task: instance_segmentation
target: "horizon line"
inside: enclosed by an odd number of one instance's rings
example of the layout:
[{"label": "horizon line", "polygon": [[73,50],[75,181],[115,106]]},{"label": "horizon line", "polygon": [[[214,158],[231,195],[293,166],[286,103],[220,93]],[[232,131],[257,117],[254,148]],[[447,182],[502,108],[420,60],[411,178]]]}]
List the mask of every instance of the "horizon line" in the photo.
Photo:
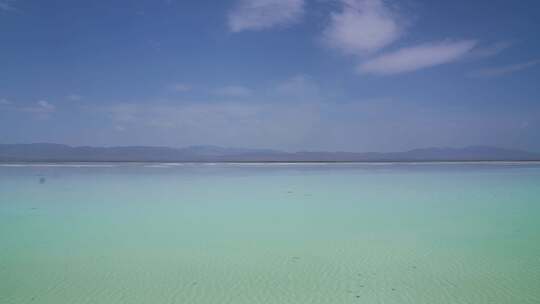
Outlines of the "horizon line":
[{"label": "horizon line", "polygon": [[331,150],[284,150],[277,148],[258,148],[250,147],[226,146],[211,144],[197,144],[181,146],[153,145],[76,145],[52,142],[29,142],[25,143],[0,143],[0,145],[55,145],[64,146],[72,148],[163,148],[179,150],[197,147],[210,147],[228,149],[235,149],[256,150],[263,151],[263,150],[281,153],[293,154],[298,153],[359,153],[365,154],[372,153],[402,153],[420,150],[437,149],[450,149],[461,150],[471,148],[485,148],[505,150],[509,150],[517,152],[523,152],[535,154],[540,154],[540,151],[534,151],[526,149],[476,144],[478,145],[452,146],[430,146],[420,147],[403,150],[381,151],[372,150],[364,151]]}]

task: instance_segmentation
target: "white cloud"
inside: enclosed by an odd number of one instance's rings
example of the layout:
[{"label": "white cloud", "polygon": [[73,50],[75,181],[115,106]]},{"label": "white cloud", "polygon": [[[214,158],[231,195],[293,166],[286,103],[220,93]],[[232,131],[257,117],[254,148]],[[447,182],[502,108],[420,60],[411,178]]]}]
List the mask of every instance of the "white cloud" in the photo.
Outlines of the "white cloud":
[{"label": "white cloud", "polygon": [[393,42],[402,34],[403,30],[398,23],[397,16],[384,4],[382,0],[341,0],[343,7],[341,12],[331,14],[330,23],[323,33],[323,39],[326,44],[347,54],[358,54],[362,55],[379,50]]},{"label": "white cloud", "polygon": [[229,85],[231,86],[225,86],[217,89],[215,92],[218,95],[228,97],[246,97],[251,95],[252,93],[250,89],[243,86],[233,85]]},{"label": "white cloud", "polygon": [[53,111],[55,110],[55,106],[51,104],[45,100],[41,100],[37,102],[37,105],[41,108],[48,111]]},{"label": "white cloud", "polygon": [[323,31],[323,42],[328,46],[349,55],[354,55],[359,62],[357,69],[358,73],[365,73],[381,75],[397,74],[435,66],[452,62],[465,56],[478,58],[496,55],[511,46],[512,42],[505,41],[475,48],[477,43],[473,40],[443,41],[420,44],[404,47],[395,51],[388,51],[381,54],[382,50],[393,44],[404,34],[406,25],[404,21],[408,20],[393,7],[383,0],[336,0],[342,7],[340,12],[331,13],[329,25]]},{"label": "white cloud", "polygon": [[238,32],[248,30],[262,30],[278,26],[284,26],[292,24],[299,21],[303,15],[304,5],[304,0],[239,0],[237,6],[229,13],[228,20],[229,29],[233,32]]},{"label": "white cloud", "polygon": [[359,65],[358,70],[361,73],[365,73],[381,75],[385,75],[396,74],[418,70],[455,61],[472,50],[476,43],[474,40],[463,40],[459,41],[447,41],[435,43],[429,43],[418,45],[411,47],[406,47],[393,52],[383,54],[363,62]]},{"label": "white cloud", "polygon": [[534,67],[540,64],[540,59],[536,59],[538,60],[534,60],[522,63],[513,64],[505,66],[497,67],[493,67],[481,69],[470,73],[469,76],[474,77],[484,78],[501,76],[524,70],[530,68]]},{"label": "white cloud", "polygon": [[171,89],[178,92],[187,92],[191,90],[192,90],[192,86],[190,84],[182,83],[179,83],[171,85]]}]

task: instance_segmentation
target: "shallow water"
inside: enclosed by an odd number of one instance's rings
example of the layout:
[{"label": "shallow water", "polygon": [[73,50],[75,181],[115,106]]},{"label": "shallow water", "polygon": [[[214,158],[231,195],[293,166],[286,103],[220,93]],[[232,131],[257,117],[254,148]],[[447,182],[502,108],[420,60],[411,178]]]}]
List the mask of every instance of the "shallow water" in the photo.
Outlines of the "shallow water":
[{"label": "shallow water", "polygon": [[378,303],[540,303],[540,164],[497,164],[142,164],[0,165],[0,303]]}]

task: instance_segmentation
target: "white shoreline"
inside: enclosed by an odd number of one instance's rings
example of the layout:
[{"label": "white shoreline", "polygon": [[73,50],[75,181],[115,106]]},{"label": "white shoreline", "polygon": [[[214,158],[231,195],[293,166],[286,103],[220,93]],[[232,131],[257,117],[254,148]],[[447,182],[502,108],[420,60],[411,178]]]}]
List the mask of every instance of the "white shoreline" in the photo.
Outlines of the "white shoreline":
[{"label": "white shoreline", "polygon": [[304,162],[68,162],[64,163],[52,162],[42,162],[30,163],[10,162],[0,163],[0,167],[50,167],[99,168],[123,167],[134,166],[141,166],[147,168],[169,168],[185,166],[280,166],[312,166],[323,165],[348,166],[352,165],[373,166],[396,165],[540,165],[540,161],[367,161],[335,162],[331,161],[311,162]]}]

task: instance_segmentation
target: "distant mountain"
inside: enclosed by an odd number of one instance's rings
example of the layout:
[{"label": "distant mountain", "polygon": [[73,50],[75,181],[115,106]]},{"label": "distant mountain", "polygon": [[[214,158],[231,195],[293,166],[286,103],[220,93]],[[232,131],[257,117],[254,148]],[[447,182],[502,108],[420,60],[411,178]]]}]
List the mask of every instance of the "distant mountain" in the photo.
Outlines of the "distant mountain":
[{"label": "distant mountain", "polygon": [[109,161],[146,161],[151,162],[155,161],[166,162],[207,161],[225,161],[229,158],[233,158],[242,155],[249,155],[254,154],[263,156],[277,154],[281,152],[265,149],[252,149],[230,148],[215,146],[193,146],[177,149],[179,148],[147,146],[96,147],[84,146],[74,147],[60,144],[44,143],[34,143],[32,144],[0,144],[0,161]]},{"label": "distant mountain", "polygon": [[278,151],[267,149],[256,149],[236,148],[224,147],[209,145],[201,145],[199,146],[191,146],[184,148],[178,150],[180,150],[187,154],[190,154],[202,156],[219,156],[238,155],[254,153],[264,154],[268,154],[281,153]]},{"label": "distant mountain", "polygon": [[312,162],[323,161],[336,162],[359,161],[367,162],[382,161],[513,161],[540,160],[540,153],[535,153],[518,150],[481,146],[474,146],[462,148],[434,148],[416,149],[404,152],[367,152],[363,153],[349,152],[297,152],[291,153],[273,150],[261,149],[230,148],[215,146],[193,146],[181,148],[142,146],[98,147],[81,146],[75,147],[60,144],[42,143],[32,144],[0,144],[0,162],[18,162],[35,161],[40,162],[117,161],[154,162],[251,162]]}]

